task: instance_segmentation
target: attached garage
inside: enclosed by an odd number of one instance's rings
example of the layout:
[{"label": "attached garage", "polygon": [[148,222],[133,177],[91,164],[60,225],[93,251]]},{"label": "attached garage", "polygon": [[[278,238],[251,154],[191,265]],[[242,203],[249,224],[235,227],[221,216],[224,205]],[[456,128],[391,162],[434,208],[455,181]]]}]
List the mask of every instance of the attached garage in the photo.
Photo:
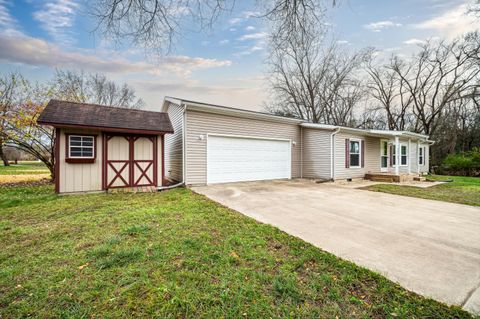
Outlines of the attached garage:
[{"label": "attached garage", "polygon": [[301,176],[301,120],[257,112],[170,98],[166,98],[163,107],[163,112],[167,112],[175,128],[174,134],[166,136],[165,145],[165,174],[168,179],[178,182],[183,182],[187,185],[201,185],[219,183],[296,178]]},{"label": "attached garage", "polygon": [[228,136],[220,135],[208,135],[207,140],[207,184],[231,182],[282,179],[287,179],[291,178],[291,141],[283,139],[268,139],[257,137]]}]

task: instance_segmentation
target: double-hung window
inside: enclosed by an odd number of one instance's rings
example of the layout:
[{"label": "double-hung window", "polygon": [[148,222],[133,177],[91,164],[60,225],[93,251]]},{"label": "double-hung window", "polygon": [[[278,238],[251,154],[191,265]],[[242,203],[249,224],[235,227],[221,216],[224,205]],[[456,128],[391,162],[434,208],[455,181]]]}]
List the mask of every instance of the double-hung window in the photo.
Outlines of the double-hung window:
[{"label": "double-hung window", "polygon": [[95,159],[95,136],[75,135],[68,135],[68,157],[74,159]]},{"label": "double-hung window", "polygon": [[401,166],[405,166],[407,165],[408,157],[408,150],[406,145],[401,145],[401,162],[400,160]]},{"label": "double-hung window", "polygon": [[[403,144],[401,144],[400,147],[400,166],[406,166],[408,163],[408,149],[407,145]],[[397,162],[397,151],[395,145],[394,145],[392,149],[392,155],[393,165],[395,166]]]},{"label": "double-hung window", "polygon": [[424,165],[424,148],[422,147],[419,148],[419,153],[418,164],[420,165]]},{"label": "double-hung window", "polygon": [[360,160],[361,152],[361,144],[359,140],[350,140],[350,146],[349,150],[350,156],[349,161],[350,159],[350,167],[353,168],[360,167],[361,159]]}]

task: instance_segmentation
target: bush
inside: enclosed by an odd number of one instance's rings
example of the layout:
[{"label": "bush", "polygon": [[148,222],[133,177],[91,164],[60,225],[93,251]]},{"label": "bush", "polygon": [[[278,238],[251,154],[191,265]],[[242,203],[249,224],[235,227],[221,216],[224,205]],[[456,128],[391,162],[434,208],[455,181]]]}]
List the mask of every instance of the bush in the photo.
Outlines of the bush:
[{"label": "bush", "polygon": [[448,155],[443,161],[440,167],[440,171],[444,174],[452,175],[471,176],[480,176],[480,148],[473,148],[471,151],[462,153]]}]

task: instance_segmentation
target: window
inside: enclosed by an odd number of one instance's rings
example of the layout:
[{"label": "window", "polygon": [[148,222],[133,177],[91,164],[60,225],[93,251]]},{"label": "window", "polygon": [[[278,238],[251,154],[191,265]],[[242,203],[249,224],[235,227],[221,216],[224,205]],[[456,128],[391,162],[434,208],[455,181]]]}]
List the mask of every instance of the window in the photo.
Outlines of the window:
[{"label": "window", "polygon": [[381,168],[387,168],[388,166],[388,142],[386,141],[381,141]]},{"label": "window", "polygon": [[350,140],[350,152],[349,150],[350,156],[350,167],[360,167],[360,141],[356,140]]},{"label": "window", "polygon": [[407,146],[405,145],[401,145],[401,166],[403,166],[407,165],[408,156],[407,155]]},{"label": "window", "polygon": [[[403,144],[401,144],[400,147],[401,152],[400,153],[400,166],[406,166],[408,163],[408,150],[407,145]],[[392,156],[393,164],[395,167],[397,159],[396,156],[396,147],[397,146],[393,145],[392,150]]]},{"label": "window", "polygon": [[424,148],[422,147],[419,148],[419,153],[418,164],[420,165],[424,165]]},{"label": "window", "polygon": [[95,149],[94,145],[95,141],[95,137],[93,136],[69,135],[68,136],[68,158],[79,159],[95,159]]}]

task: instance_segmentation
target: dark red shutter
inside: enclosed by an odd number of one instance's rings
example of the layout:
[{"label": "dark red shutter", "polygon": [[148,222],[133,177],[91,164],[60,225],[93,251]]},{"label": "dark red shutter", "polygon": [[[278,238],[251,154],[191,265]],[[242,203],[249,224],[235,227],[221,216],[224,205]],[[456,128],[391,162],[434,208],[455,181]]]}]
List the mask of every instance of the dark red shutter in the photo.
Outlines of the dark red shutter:
[{"label": "dark red shutter", "polygon": [[363,139],[361,142],[361,165],[362,169],[364,166],[365,160],[364,162],[365,146],[365,142]]},{"label": "dark red shutter", "polygon": [[350,163],[349,161],[350,157],[350,153],[349,149],[350,145],[350,141],[349,139],[345,139],[345,167],[348,168],[350,167]]},{"label": "dark red shutter", "polygon": [[390,167],[394,166],[393,165],[393,145],[390,145],[390,155],[389,153],[390,157],[389,155],[390,163]]}]

